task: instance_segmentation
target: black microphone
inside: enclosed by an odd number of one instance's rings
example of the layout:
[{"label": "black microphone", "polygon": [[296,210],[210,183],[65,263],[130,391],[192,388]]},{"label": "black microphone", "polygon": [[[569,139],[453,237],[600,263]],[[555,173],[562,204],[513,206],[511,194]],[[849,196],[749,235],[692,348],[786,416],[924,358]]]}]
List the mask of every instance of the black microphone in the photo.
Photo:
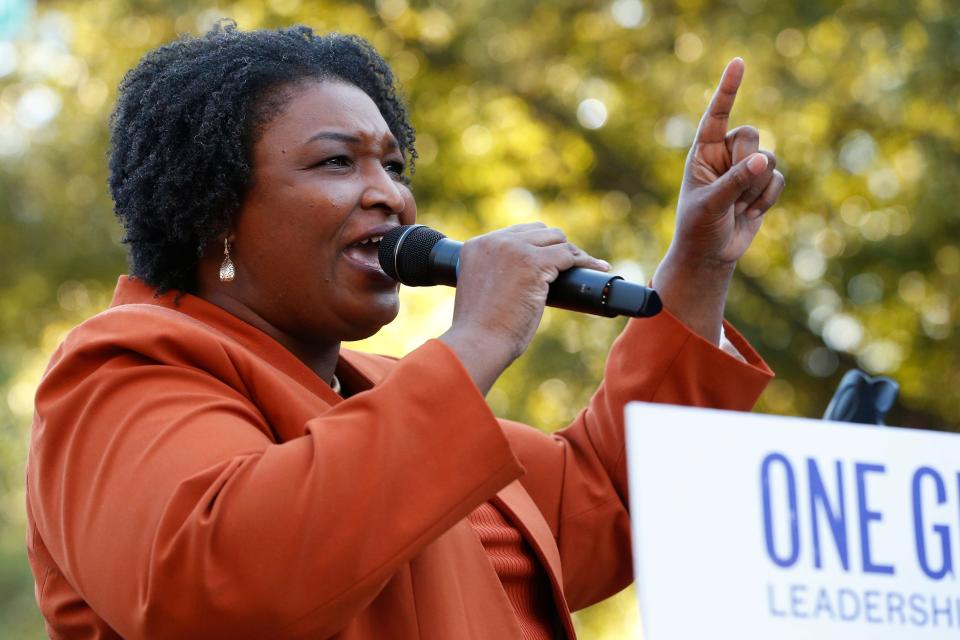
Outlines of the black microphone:
[{"label": "black microphone", "polygon": [[[386,274],[408,286],[456,285],[459,268],[459,256],[462,243],[447,238],[444,234],[423,225],[404,225],[396,228],[384,235],[379,245],[378,258],[381,266]],[[636,317],[649,317],[661,312],[662,303],[656,292],[645,286],[629,282],[619,276],[584,268],[572,268],[560,273],[550,285],[546,302],[548,306],[608,317],[620,315]]]}]

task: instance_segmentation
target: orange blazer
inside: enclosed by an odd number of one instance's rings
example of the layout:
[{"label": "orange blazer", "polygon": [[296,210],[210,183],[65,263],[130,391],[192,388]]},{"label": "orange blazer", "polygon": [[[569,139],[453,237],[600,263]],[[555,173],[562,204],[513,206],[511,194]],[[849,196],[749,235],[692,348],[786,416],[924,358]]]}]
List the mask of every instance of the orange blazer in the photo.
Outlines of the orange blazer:
[{"label": "orange blazer", "polygon": [[695,335],[665,311],[653,319],[631,320],[610,351],[603,384],[569,427],[551,435],[494,416],[453,352],[434,339],[399,360],[343,350],[336,374],[357,394],[345,400],[274,340],[221,309],[194,296],[156,298],[141,281],[120,279],[111,308],[74,329],[55,353],[39,387],[27,471],[28,549],[39,604],[53,638],[301,638],[465,640],[521,639],[521,630],[497,577],[466,516],[484,501],[493,500],[525,537],[547,570],[559,616],[570,639],[575,636],[569,613],[618,592],[632,580],[622,407],[630,399],[749,410],[772,374],[732,326],[724,331],[748,362],[739,361]]}]

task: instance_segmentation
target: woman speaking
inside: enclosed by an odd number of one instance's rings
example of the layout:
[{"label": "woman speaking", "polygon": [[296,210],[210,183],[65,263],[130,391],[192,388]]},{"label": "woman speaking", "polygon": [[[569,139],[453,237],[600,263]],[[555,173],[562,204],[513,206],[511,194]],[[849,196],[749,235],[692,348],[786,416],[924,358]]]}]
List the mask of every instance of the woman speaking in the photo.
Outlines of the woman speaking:
[{"label": "woman speaking", "polygon": [[568,267],[608,268],[570,243],[561,231],[533,223],[496,231],[465,243],[452,322],[447,332],[398,360],[343,350],[340,343],[369,337],[396,317],[399,286],[377,266],[377,243],[395,226],[414,223],[417,206],[407,180],[415,156],[413,131],[384,59],[359,37],[313,34],[307,27],[242,33],[228,23],[199,38],[184,38],[148,53],[123,81],[113,117],[109,185],[129,250],[130,275],[120,278],[110,308],[75,328],[55,353],[38,390],[28,467],[28,546],[40,606],[52,638],[233,638],[522,639],[575,637],[569,613],[613,594],[632,580],[622,410],[625,401],[641,400],[749,409],[771,373],[729,324],[727,350],[720,349],[725,295],[734,269],[784,185],[772,154],[758,150],[756,129],[727,130],[727,117],[744,70],[742,60],[730,62],[700,127],[682,180],[676,237],[652,281],[667,310],[652,319],[632,320],[610,351],[604,382],[570,427],[551,435],[492,416],[483,396],[508,365],[525,350],[540,322],[549,283]]}]

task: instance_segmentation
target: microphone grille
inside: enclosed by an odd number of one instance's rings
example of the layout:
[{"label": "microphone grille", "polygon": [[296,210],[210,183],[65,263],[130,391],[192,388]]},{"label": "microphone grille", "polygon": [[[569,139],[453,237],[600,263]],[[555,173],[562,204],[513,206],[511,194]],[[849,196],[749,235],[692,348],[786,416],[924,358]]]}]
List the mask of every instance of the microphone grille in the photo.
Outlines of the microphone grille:
[{"label": "microphone grille", "polygon": [[399,279],[395,267],[394,254],[397,243],[402,234],[407,230],[408,226],[400,226],[393,229],[383,236],[379,245],[378,252],[378,259],[381,267],[387,275],[394,279]]},{"label": "microphone grille", "polygon": [[421,225],[409,230],[409,226],[402,226],[394,229],[383,236],[378,252],[378,258],[384,273],[408,286],[427,286],[435,284],[431,270],[429,257],[433,248],[445,235],[431,228]]}]

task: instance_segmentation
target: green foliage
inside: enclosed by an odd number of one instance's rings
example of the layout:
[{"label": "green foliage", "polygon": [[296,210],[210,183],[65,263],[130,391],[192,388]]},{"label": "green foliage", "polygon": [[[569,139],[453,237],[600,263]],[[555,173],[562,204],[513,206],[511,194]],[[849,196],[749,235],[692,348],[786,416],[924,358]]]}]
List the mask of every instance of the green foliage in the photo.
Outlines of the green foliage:
[{"label": "green foliage", "polygon": [[[732,121],[760,127],[763,145],[776,151],[789,186],[740,266],[727,313],[780,375],[760,402],[760,411],[809,416],[821,414],[841,374],[852,365],[892,376],[903,385],[902,406],[890,422],[922,427],[956,428],[960,415],[960,337],[954,328],[960,309],[960,125],[960,16],[947,0],[819,0],[791,3],[768,0],[617,0],[611,3],[459,0],[409,6],[406,0],[365,3],[238,0],[222,3],[101,0],[42,2],[30,31],[0,47],[0,285],[0,637],[42,636],[24,555],[23,470],[33,391],[47,358],[66,329],[104,306],[126,261],[105,185],[106,124],[116,85],[143,52],[184,32],[200,32],[221,15],[233,16],[244,29],[304,22],[320,30],[355,32],[369,38],[394,66],[411,104],[421,157],[414,183],[422,219],[457,238],[535,218],[562,227],[576,242],[634,278],[648,279],[671,236],[676,195],[689,137],[726,60],[744,56],[748,70]],[[531,350],[506,373],[490,395],[491,404],[507,416],[554,430],[575,413],[601,375],[604,352],[621,324],[552,311]],[[451,308],[449,291],[412,292],[400,320],[360,347],[400,353],[444,329]],[[620,599],[579,616],[583,638],[623,637],[634,624],[632,601]]]}]

